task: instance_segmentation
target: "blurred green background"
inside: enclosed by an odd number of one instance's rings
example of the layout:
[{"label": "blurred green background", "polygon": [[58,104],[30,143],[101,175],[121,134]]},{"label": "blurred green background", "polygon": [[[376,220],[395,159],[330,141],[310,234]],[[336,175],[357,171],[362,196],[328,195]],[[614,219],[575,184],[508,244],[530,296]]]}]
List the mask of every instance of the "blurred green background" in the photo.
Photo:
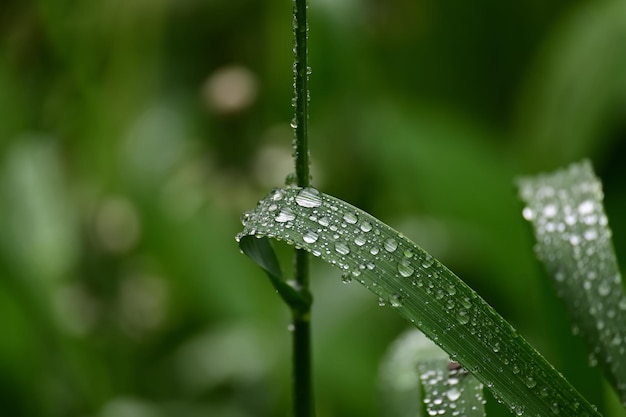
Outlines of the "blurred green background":
[{"label": "blurred green background", "polygon": [[[291,172],[291,2],[287,0],[4,0],[0,6],[0,385],[0,416],[160,417],[165,416],[286,416],[289,409],[290,353],[289,315],[261,271],[239,252],[234,237],[241,227],[238,218]],[[626,3],[619,1],[310,0],[311,119],[310,136],[315,186],[373,213],[440,258],[518,328],[606,416],[626,416],[588,357],[581,341],[572,336],[563,311],[533,254],[530,228],[522,220],[513,179],[589,157],[605,183],[607,208],[619,256],[626,257],[626,167]],[[315,382],[319,417],[378,415],[375,372],[388,344],[408,325],[360,286],[342,284],[339,273],[316,261],[313,266]],[[509,415],[508,409],[489,399],[490,416]]]}]

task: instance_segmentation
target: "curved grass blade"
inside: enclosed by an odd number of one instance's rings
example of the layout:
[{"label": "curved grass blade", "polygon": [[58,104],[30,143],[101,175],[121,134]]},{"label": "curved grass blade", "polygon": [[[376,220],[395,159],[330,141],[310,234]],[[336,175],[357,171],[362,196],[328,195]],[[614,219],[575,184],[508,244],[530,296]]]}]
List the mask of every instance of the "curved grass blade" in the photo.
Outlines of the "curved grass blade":
[{"label": "curved grass blade", "polygon": [[311,296],[307,293],[303,293],[301,289],[296,288],[291,282],[287,282],[284,278],[278,261],[269,241],[266,239],[256,239],[250,236],[240,238],[239,246],[242,252],[256,262],[266,273],[277,292],[290,308],[299,312],[303,312],[307,311],[311,303]]},{"label": "curved grass blade", "polygon": [[449,270],[410,240],[370,215],[342,201],[311,188],[274,189],[255,209],[244,216],[244,229],[237,239],[252,235],[277,239],[304,249],[340,269],[344,277],[352,277],[381,298],[381,302],[389,304],[410,321],[492,391],[497,399],[507,404],[512,411],[530,416],[563,415],[584,417],[599,415],[595,409],[532,347],[500,316],[470,288]]},{"label": "curved grass blade", "polygon": [[526,205],[523,211],[524,218],[532,222],[537,242],[536,247],[537,255],[553,279],[558,294],[563,300],[577,332],[581,333],[591,350],[591,362],[601,364],[610,381],[620,395],[622,403],[626,406],[626,297],[623,290],[621,277],[611,240],[611,233],[603,206],[603,196],[601,183],[594,175],[591,165],[588,160],[552,174],[523,179],[519,181],[520,196]]},{"label": "curved grass blade", "polygon": [[382,363],[380,374],[380,388],[382,399],[382,415],[386,417],[416,417],[428,415],[477,417],[485,417],[483,395],[482,397],[483,384],[456,363],[450,361],[448,355],[420,332],[414,329],[403,334],[394,341]]}]

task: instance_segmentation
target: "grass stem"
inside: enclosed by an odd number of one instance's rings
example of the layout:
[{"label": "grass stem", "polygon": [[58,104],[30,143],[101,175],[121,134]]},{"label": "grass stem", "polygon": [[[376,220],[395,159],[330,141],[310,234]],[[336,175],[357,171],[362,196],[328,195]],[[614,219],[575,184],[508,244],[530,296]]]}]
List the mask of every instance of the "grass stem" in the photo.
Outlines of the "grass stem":
[{"label": "grass stem", "polygon": [[[295,112],[293,124],[295,131],[294,145],[295,149],[295,168],[298,187],[308,187],[310,183],[308,139],[308,82],[309,70],[307,52],[308,25],[307,20],[307,0],[294,0],[293,20],[294,40],[294,98]],[[314,415],[312,382],[310,318],[310,310],[304,312],[293,310],[293,408],[295,417],[310,417]],[[298,289],[306,294],[309,290],[309,254],[303,250],[296,250],[294,259],[295,265],[295,279]]]}]

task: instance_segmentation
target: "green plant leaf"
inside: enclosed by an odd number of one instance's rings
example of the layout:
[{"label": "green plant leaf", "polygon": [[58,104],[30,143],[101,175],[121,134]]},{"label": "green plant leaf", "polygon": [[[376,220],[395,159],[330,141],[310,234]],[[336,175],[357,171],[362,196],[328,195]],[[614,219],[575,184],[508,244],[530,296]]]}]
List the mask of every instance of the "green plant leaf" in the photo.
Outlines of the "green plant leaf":
[{"label": "green plant leaf", "polygon": [[523,211],[524,218],[532,223],[537,242],[535,251],[553,279],[558,294],[563,300],[574,325],[575,332],[582,335],[591,349],[591,364],[599,363],[604,369],[609,379],[620,395],[622,402],[626,406],[626,297],[623,290],[621,277],[611,240],[611,233],[603,206],[603,196],[601,182],[595,177],[590,163],[586,161],[548,175],[526,178],[519,181],[520,196],[526,205]]},{"label": "green plant leaf", "polygon": [[381,365],[380,376],[380,389],[382,400],[382,415],[389,417],[415,417],[426,415],[481,417],[485,416],[483,395],[482,397],[483,384],[456,363],[450,361],[448,355],[420,332],[414,329],[404,333],[394,341]]},{"label": "green plant leaf", "polygon": [[289,188],[274,190],[243,218],[244,228],[238,239],[251,235],[274,238],[304,249],[340,269],[345,280],[354,279],[378,296],[381,304],[388,304],[412,323],[491,390],[496,398],[508,405],[512,411],[530,416],[542,416],[555,414],[571,416],[598,416],[597,411],[533,348],[499,315],[477,294],[447,268],[407,238],[370,215],[336,198],[323,194],[312,188]]},{"label": "green plant leaf", "polygon": [[311,303],[311,298],[308,293],[304,293],[300,290],[292,283],[285,280],[282,273],[279,263],[269,240],[265,238],[256,238],[252,236],[243,236],[239,242],[240,250],[257,263],[266,273],[277,292],[288,305],[291,308],[301,312],[307,311]]}]

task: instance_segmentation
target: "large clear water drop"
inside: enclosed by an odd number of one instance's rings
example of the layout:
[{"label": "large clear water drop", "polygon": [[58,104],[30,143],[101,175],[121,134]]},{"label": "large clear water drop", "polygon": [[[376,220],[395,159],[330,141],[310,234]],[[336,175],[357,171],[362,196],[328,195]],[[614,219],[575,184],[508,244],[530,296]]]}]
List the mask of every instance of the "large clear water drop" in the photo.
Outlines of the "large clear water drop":
[{"label": "large clear water drop", "polygon": [[276,221],[280,223],[283,223],[288,222],[294,220],[296,216],[294,213],[287,209],[283,209],[276,215],[275,220]]},{"label": "large clear water drop", "polygon": [[296,203],[300,206],[310,208],[319,207],[322,203],[322,199],[320,193],[317,189],[309,187],[310,188],[305,188],[300,191],[297,195],[295,199]]}]

